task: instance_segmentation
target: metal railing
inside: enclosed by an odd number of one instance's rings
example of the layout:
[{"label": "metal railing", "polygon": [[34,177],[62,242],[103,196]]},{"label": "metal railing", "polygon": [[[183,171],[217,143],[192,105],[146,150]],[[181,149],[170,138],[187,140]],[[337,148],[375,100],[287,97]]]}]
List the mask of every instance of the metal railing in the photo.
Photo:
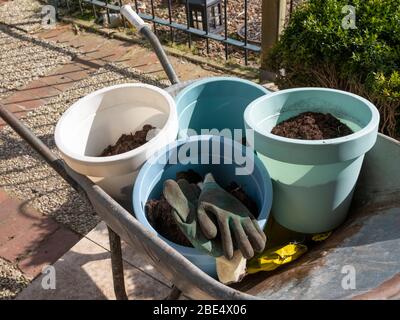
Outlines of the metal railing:
[{"label": "metal railing", "polygon": [[[258,54],[261,50],[260,46],[249,38],[249,34],[248,30],[249,20],[248,14],[249,0],[243,0],[244,25],[241,39],[236,39],[229,35],[228,26],[229,17],[228,6],[228,1],[234,0],[221,0],[223,7],[223,13],[220,14],[223,21],[223,31],[216,33],[210,32],[207,27],[205,30],[198,29],[191,26],[189,7],[189,0],[181,0],[180,5],[185,6],[185,10],[186,21],[182,21],[176,22],[173,16],[172,4],[171,0],[165,0],[167,3],[167,14],[162,17],[158,17],[156,13],[157,8],[154,0],[150,0],[150,13],[141,12],[139,6],[142,2],[134,0],[134,6],[135,10],[143,20],[152,23],[154,32],[157,33],[159,27],[169,28],[169,39],[173,44],[175,41],[174,30],[178,30],[187,34],[187,42],[190,49],[192,46],[192,42],[197,40],[191,37],[194,36],[205,39],[207,53],[210,53],[210,47],[209,40],[217,41],[224,45],[225,59],[228,59],[229,53],[228,47],[230,46],[244,52],[244,59],[245,65],[248,65],[249,56],[249,52]],[[120,8],[123,4],[121,0],[116,0],[112,5],[110,0],[65,0],[69,10],[72,4],[78,4],[82,14],[85,7],[90,7],[95,17],[98,17],[98,10],[105,9],[108,22],[110,21],[110,12],[119,13]],[[288,14],[291,15],[293,8],[293,4],[297,2],[296,0],[290,0],[288,3]],[[122,16],[123,25],[127,26],[126,22]],[[261,33],[261,21],[259,21],[260,28]],[[259,9],[261,10],[261,4]]]}]

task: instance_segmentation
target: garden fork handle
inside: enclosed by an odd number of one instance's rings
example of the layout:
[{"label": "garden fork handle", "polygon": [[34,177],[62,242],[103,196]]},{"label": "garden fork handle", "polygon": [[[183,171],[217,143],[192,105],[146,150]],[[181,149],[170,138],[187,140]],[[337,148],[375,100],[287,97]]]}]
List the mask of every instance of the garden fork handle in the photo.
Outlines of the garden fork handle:
[{"label": "garden fork handle", "polygon": [[125,5],[121,7],[120,12],[132,25],[134,25],[140,34],[147,38],[156,54],[161,64],[169,79],[172,84],[176,84],[180,82],[178,77],[169,60],[159,40],[138,14],[134,11],[130,5]]}]

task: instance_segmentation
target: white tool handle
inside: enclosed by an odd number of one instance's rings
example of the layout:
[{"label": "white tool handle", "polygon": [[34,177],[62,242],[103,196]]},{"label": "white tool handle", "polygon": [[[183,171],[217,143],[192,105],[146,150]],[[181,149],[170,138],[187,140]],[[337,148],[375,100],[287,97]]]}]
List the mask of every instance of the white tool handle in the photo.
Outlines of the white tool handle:
[{"label": "white tool handle", "polygon": [[145,26],[146,26],[145,22],[140,17],[132,8],[130,5],[125,5],[121,7],[120,12],[131,24],[135,26],[138,31],[139,31]]}]

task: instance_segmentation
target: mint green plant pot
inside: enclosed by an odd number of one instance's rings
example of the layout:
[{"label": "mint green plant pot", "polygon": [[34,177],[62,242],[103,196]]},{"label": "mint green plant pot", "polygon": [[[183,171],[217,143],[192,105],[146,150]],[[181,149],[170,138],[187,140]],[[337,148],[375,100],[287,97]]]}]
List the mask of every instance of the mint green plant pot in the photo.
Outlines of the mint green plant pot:
[{"label": "mint green plant pot", "polygon": [[[273,181],[273,190],[274,194],[272,212],[278,223],[287,228],[301,233],[316,233],[328,231],[337,227],[345,220],[352,198],[354,188],[361,168],[365,153],[372,148],[376,141],[379,121],[379,113],[374,105],[366,99],[350,93],[338,90],[319,88],[300,88],[284,90],[261,97],[254,101],[246,108],[244,116],[246,129],[254,129],[254,136],[246,134],[247,142],[257,151],[258,155],[268,170]],[[282,137],[272,134],[271,131],[276,124],[307,111],[330,113],[339,119],[353,130],[353,134],[339,138],[323,140],[301,140]]]}]

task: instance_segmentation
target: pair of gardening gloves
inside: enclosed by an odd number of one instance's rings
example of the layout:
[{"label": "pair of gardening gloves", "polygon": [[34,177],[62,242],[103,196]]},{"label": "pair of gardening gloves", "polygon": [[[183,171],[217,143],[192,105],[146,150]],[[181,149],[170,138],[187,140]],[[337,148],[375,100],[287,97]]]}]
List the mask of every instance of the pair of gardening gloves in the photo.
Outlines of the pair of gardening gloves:
[{"label": "pair of gardening gloves", "polygon": [[217,184],[213,176],[209,173],[205,177],[202,188],[183,179],[177,181],[171,180],[165,181],[163,192],[164,196],[172,208],[172,213],[179,227],[194,247],[212,256],[216,257],[218,278],[222,283],[229,283],[240,281],[246,270],[246,259],[252,258],[256,252],[262,252],[266,242],[266,236],[259,226],[257,221],[244,204]]}]

